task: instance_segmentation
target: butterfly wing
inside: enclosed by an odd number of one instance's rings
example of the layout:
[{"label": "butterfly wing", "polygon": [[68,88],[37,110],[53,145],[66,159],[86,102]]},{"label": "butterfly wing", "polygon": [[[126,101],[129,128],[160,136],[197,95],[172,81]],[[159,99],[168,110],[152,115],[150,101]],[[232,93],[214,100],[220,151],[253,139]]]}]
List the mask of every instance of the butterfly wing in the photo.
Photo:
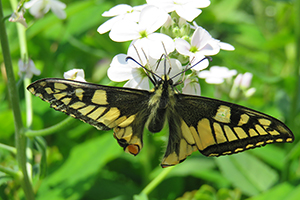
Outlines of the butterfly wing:
[{"label": "butterfly wing", "polygon": [[199,150],[204,156],[217,156],[234,154],[246,150],[262,146],[271,143],[293,142],[294,138],[293,134],[287,126],[278,120],[270,116],[248,108],[219,100],[202,97],[180,94],[176,94],[177,100],[175,108],[172,114],[174,118],[169,120],[170,133],[169,136],[169,142],[166,153],[162,162],[163,167],[174,165],[182,161],[194,151]]},{"label": "butterfly wing", "polygon": [[126,151],[137,156],[142,147],[142,135],[149,111],[145,108],[149,98],[150,92],[142,90],[137,90],[128,88],[112,87],[88,83],[69,80],[52,78],[38,80],[30,85],[26,88],[32,93],[50,104],[52,108],[65,113],[73,117],[81,120],[94,126],[100,130],[105,130],[114,129],[114,136],[118,141],[118,142],[124,149]]}]

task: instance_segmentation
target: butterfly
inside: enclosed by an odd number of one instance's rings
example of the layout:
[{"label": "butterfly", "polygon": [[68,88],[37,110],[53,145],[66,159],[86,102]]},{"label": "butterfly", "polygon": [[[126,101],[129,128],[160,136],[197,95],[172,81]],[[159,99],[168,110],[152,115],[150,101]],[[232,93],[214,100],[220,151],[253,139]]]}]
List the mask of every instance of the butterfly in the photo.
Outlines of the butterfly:
[{"label": "butterfly", "polygon": [[[84,82],[55,78],[49,78],[38,80],[27,87],[30,92],[48,103],[55,109],[91,125],[100,130],[108,130],[113,129],[115,138],[124,151],[134,155],[138,154],[143,146],[143,133],[145,126],[152,133],[161,132],[167,120],[169,128],[168,142],[161,166],[166,167],[175,165],[183,161],[195,151],[199,151],[206,156],[218,156],[234,154],[245,150],[263,146],[272,143],[294,142],[294,136],[290,129],[283,123],[276,119],[263,113],[235,104],[211,98],[183,94],[177,91],[176,87],[180,82],[173,83],[174,76],[170,78],[167,72],[161,77],[141,66],[145,69],[154,87],[151,91],[120,87],[107,86]],[[136,62],[133,58],[128,58]]]}]

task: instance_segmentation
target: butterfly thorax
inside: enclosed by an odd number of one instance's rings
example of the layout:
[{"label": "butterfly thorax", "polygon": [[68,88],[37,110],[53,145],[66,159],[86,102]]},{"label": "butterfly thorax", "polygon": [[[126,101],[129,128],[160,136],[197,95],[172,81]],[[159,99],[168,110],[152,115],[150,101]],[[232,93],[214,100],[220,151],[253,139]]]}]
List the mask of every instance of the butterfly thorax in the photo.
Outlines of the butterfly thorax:
[{"label": "butterfly thorax", "polygon": [[147,126],[149,131],[154,133],[159,132],[161,131],[165,123],[167,114],[168,114],[168,110],[173,109],[175,105],[175,99],[173,87],[173,81],[166,76],[165,76],[157,83],[151,96],[149,101],[148,106],[150,113],[149,117],[147,121]]}]

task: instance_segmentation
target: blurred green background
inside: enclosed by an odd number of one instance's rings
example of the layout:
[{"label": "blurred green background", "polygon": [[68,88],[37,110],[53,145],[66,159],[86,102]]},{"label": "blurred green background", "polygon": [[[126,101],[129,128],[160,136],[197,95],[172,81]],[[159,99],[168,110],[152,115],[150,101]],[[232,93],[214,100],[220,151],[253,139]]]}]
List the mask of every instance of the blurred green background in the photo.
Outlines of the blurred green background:
[{"label": "blurred green background", "polygon": [[[212,0],[209,7],[202,9],[202,13],[196,20],[197,24],[205,28],[216,39],[232,44],[235,48],[234,52],[222,51],[214,57],[211,65],[219,65],[238,70],[239,73],[251,72],[253,76],[252,87],[256,87],[256,93],[247,100],[232,100],[224,93],[221,98],[271,115],[285,122],[295,134],[296,141],[291,144],[275,144],[234,155],[215,158],[207,158],[197,152],[175,167],[165,179],[147,197],[154,200],[191,199],[211,200],[220,199],[252,199],[295,200],[300,198],[300,179],[298,138],[300,127],[298,79],[297,53],[299,49],[296,32],[300,27],[297,9],[298,2],[290,0]],[[150,181],[164,170],[159,166],[167,141],[167,129],[154,135],[145,130],[144,137],[144,147],[137,157],[124,153],[113,137],[112,131],[100,131],[78,120],[73,121],[59,132],[44,137],[47,144],[47,176],[41,181],[34,180],[38,200],[78,199],[105,199],[124,200],[131,199],[142,191]],[[81,68],[85,70],[87,82],[106,84],[111,82],[106,76],[106,71],[112,58],[119,53],[126,53],[129,43],[118,43],[111,41],[107,34],[101,35],[95,30],[108,19],[101,16],[103,12],[118,4],[123,3],[134,6],[144,4],[144,0],[62,0],[67,4],[65,20],[60,20],[51,11],[40,19],[35,19],[27,12],[25,17],[29,26],[27,34],[29,57],[34,61],[37,68],[41,70],[41,76],[33,76],[33,81],[41,78],[50,77],[62,78],[64,72],[73,68]],[[3,71],[3,58],[1,53],[0,58],[1,69],[0,86],[1,101],[0,106],[0,142],[14,147],[14,134],[13,117],[7,97],[6,77]],[[34,116],[32,129],[37,130],[52,126],[66,118],[66,115],[49,108],[49,104],[33,96]],[[19,81],[17,61],[21,57],[15,23],[6,23],[16,78]],[[13,199],[22,194],[20,187],[8,177],[0,173],[0,199]],[[0,164],[6,166],[15,166],[16,162],[14,156],[0,148]],[[203,96],[214,97],[215,87],[202,81],[201,88]],[[24,85],[18,84],[23,114],[25,119]],[[3,1],[4,13],[8,15],[12,12],[8,1]],[[34,162],[38,163],[41,157],[39,151],[35,150]],[[135,199],[147,199],[142,194]]]}]

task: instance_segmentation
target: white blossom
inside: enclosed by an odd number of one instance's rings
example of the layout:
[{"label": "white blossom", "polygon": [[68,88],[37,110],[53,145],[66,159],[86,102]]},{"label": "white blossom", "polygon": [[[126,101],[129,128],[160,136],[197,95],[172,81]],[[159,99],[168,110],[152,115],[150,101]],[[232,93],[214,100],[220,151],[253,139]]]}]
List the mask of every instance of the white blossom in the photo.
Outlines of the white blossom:
[{"label": "white blossom", "polygon": [[121,4],[112,8],[108,11],[106,11],[101,15],[104,17],[112,17],[112,18],[108,20],[100,26],[98,27],[97,31],[101,34],[103,34],[111,30],[114,25],[118,22],[124,20],[132,21],[134,22],[138,22],[139,17],[141,9],[144,7],[144,6],[145,5],[132,7],[126,4]]},{"label": "white blossom", "polygon": [[180,17],[190,22],[195,19],[198,15],[200,15],[202,11],[197,8],[204,8],[209,6],[211,1],[207,0],[147,0],[148,5],[155,5],[155,6],[163,8],[167,13],[175,11]]},{"label": "white blossom", "polygon": [[20,58],[18,62],[19,72],[18,74],[21,78],[22,74],[25,74],[25,77],[31,79],[34,73],[34,75],[40,75],[41,73],[41,71],[35,67],[35,66],[34,62],[30,59],[29,58],[28,63],[23,62],[22,58],[21,60]]},{"label": "white blossom", "polygon": [[153,33],[157,30],[166,22],[168,18],[168,14],[167,14],[162,10],[154,6],[146,6],[141,12],[140,17],[138,23],[128,20],[123,20],[118,22],[113,26],[109,35],[112,40],[119,42],[134,40],[131,42],[136,46],[141,47],[151,57],[157,59],[163,54],[172,52],[175,48],[172,38],[164,34],[160,33]]},{"label": "white blossom", "polygon": [[64,78],[66,79],[79,81],[84,82],[86,82],[85,77],[84,70],[82,69],[72,69],[64,73]]},{"label": "white blossom", "polygon": [[220,84],[224,82],[224,79],[230,78],[238,73],[237,72],[236,70],[229,70],[227,67],[213,66],[209,69],[211,70],[204,70],[198,73],[198,77],[205,79],[206,82],[210,84]]},{"label": "white blossom", "polygon": [[[150,90],[149,79],[145,71],[141,66],[134,62],[130,58],[127,62],[125,57],[131,57],[143,66],[149,70],[160,76],[164,75],[165,68],[167,72],[171,66],[171,71],[169,76],[171,77],[180,72],[182,69],[181,63],[175,59],[167,59],[165,63],[163,59],[157,66],[158,60],[152,58],[148,55],[144,55],[140,49],[134,48],[133,44],[129,48],[127,55],[123,54],[119,54],[114,57],[107,72],[109,79],[116,82],[120,82],[127,81],[123,87],[127,87]],[[181,77],[174,78],[174,82],[175,82]],[[155,78],[158,79],[158,77]]]},{"label": "white blossom", "polygon": [[66,18],[66,14],[64,10],[66,8],[66,4],[63,3],[57,0],[32,0],[30,1],[25,3],[24,6],[27,9],[29,9],[29,11],[34,17],[38,18],[43,17],[51,8],[51,10],[57,17],[61,19],[65,19]]},{"label": "white blossom", "polygon": [[185,80],[184,83],[184,87],[182,88],[182,92],[185,94],[195,95],[200,96],[201,94],[201,90],[200,85],[197,81],[193,80],[188,76]]}]

